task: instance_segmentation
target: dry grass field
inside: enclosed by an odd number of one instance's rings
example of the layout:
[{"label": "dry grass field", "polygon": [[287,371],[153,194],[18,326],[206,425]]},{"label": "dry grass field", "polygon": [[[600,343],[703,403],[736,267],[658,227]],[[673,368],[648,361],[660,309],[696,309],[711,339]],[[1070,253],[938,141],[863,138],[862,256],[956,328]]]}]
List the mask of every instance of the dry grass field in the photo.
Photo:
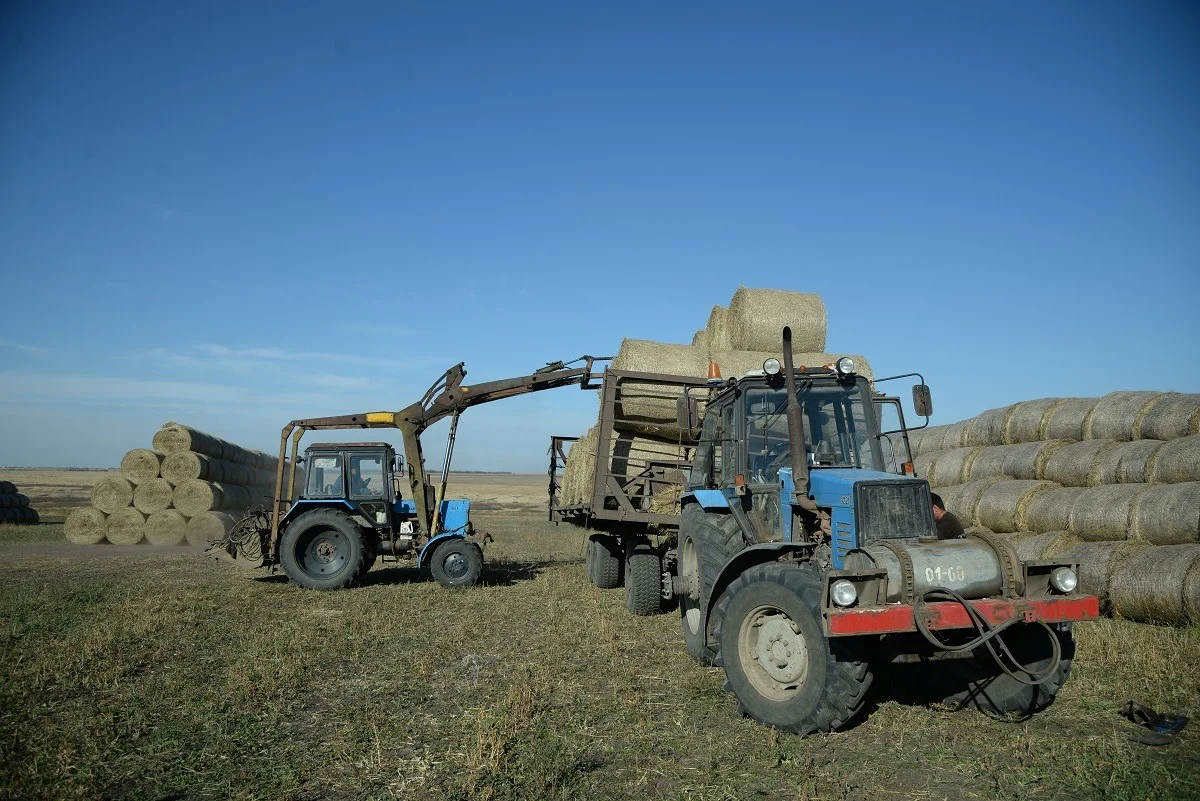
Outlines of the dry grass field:
[{"label": "dry grass field", "polygon": [[[0,798],[502,799],[577,798],[1171,799],[1200,797],[1200,731],[1186,730],[1173,745],[1156,748],[1130,742],[1137,729],[1115,713],[1126,699],[1193,717],[1200,713],[1200,630],[1104,621],[1078,627],[1079,649],[1072,678],[1052,709],[1024,722],[904,702],[881,680],[868,715],[847,731],[802,739],[740,719],[719,669],[697,667],[683,651],[676,615],[634,619],[624,611],[622,592],[597,590],[586,582],[580,532],[544,522],[544,476],[455,475],[451,487],[475,501],[477,525],[494,533],[482,586],[453,593],[392,562],[377,564],[362,587],[330,594],[301,591],[277,576],[245,572],[187,548],[70,546],[55,523],[29,527],[0,526]],[[87,474],[5,471],[37,504],[64,510],[87,497]]]}]

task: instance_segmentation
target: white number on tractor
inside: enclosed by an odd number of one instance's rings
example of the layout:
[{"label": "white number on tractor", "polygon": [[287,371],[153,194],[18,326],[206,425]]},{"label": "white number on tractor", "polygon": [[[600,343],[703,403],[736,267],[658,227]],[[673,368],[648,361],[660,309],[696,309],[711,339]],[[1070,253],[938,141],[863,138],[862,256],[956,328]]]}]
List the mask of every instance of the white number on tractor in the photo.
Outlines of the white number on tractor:
[{"label": "white number on tractor", "polygon": [[931,567],[926,568],[926,579],[929,583],[947,581],[945,582],[956,581],[961,582],[965,580],[965,570],[962,565],[945,567],[939,566],[935,568]]}]

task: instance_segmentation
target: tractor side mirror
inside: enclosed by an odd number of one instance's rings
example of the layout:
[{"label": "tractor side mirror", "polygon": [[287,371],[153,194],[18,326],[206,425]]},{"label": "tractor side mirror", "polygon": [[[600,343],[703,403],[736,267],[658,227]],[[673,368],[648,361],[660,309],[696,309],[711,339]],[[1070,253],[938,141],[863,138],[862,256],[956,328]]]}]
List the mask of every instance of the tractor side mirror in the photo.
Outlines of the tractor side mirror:
[{"label": "tractor side mirror", "polygon": [[932,416],[933,410],[930,388],[924,384],[918,384],[913,387],[912,394],[914,407],[917,415],[928,417]]},{"label": "tractor side mirror", "polygon": [[685,390],[684,394],[676,400],[677,424],[679,429],[688,433],[689,437],[695,441],[699,436],[702,423],[700,405],[696,396]]}]

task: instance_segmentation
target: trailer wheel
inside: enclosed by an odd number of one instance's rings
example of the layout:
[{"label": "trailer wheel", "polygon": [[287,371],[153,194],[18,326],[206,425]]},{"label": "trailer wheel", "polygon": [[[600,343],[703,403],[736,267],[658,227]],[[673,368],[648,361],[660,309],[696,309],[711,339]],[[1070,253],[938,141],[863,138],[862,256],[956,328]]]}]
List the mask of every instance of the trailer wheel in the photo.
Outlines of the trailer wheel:
[{"label": "trailer wheel", "polygon": [[[730,516],[709,515],[696,503],[684,508],[679,534],[678,569],[685,590],[678,598],[686,652],[701,664],[708,665],[715,659],[716,649],[706,645],[704,634],[700,629],[703,610],[720,570],[729,559],[744,547],[740,531]],[[709,620],[709,634],[715,629],[716,620],[715,609]]]},{"label": "trailer wheel", "polygon": [[873,678],[869,665],[850,644],[825,637],[821,624],[821,581],[809,568],[773,563],[752,567],[732,582],[720,601],[721,613],[716,636],[720,647],[718,659],[727,676],[725,688],[737,695],[740,712],[760,722],[800,734],[839,729],[861,710]]},{"label": "trailer wheel", "polygon": [[[1019,682],[1002,671],[985,648],[978,649],[970,659],[947,660],[944,664],[951,687],[957,689],[945,697],[944,703],[959,708],[969,707],[994,715],[1016,714],[1027,717],[1050,706],[1068,678],[1075,651],[1075,642],[1070,623],[1051,627],[1059,641],[1061,652],[1061,664],[1048,681],[1039,685],[1030,685]],[[1016,659],[1036,673],[1044,672],[1052,662],[1052,647],[1047,632],[1038,624],[1021,624],[999,635]]]},{"label": "trailer wheel", "polygon": [[630,538],[625,563],[625,595],[627,608],[630,613],[637,616],[657,615],[662,609],[662,565],[660,556],[647,539],[640,538]]},{"label": "trailer wheel", "polygon": [[280,541],[280,563],[291,581],[304,588],[328,590],[344,588],[356,582],[365,571],[370,555],[362,528],[342,512],[330,509],[318,509],[302,515],[288,526]]},{"label": "trailer wheel", "polygon": [[473,543],[460,539],[454,539],[443,543],[437,547],[431,557],[430,566],[431,573],[437,582],[445,587],[460,588],[472,586],[477,583],[482,571],[483,559],[480,549]]},{"label": "trailer wheel", "polygon": [[593,584],[600,589],[613,589],[621,586],[623,575],[623,562],[621,545],[617,538],[606,535],[594,534],[589,537],[589,551],[592,561],[589,577]]}]

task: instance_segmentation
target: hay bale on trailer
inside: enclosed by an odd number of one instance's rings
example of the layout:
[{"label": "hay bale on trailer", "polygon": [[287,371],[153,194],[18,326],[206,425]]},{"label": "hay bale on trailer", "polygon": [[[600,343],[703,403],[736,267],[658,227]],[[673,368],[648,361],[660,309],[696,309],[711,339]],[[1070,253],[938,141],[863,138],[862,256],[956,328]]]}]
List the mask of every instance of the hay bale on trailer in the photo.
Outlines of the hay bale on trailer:
[{"label": "hay bale on trailer", "polygon": [[1062,398],[1045,398],[1020,402],[1013,405],[1004,425],[1004,444],[1016,444],[1037,442],[1043,440],[1042,432],[1043,420],[1049,410],[1059,404]]},{"label": "hay bale on trailer", "polygon": [[1165,440],[1171,440],[1190,435],[1200,434],[1200,394],[1165,393],[1158,401],[1144,411],[1136,433],[1139,438]]},{"label": "hay bale on trailer", "polygon": [[187,521],[185,535],[187,544],[195,546],[205,546],[223,540],[240,518],[225,512],[203,512],[193,517]]},{"label": "hay bale on trailer", "polygon": [[68,515],[64,524],[64,532],[67,540],[78,545],[93,545],[101,542],[106,538],[107,524],[107,515],[95,507],[89,506],[74,509]]},{"label": "hay bale on trailer", "polygon": [[173,499],[174,487],[171,482],[163,478],[155,478],[144,481],[137,485],[133,497],[133,507],[147,515],[171,508]]},{"label": "hay bale on trailer", "polygon": [[976,506],[975,517],[977,523],[993,531],[1007,532],[1020,530],[1029,503],[1042,493],[1059,486],[1053,482],[1030,480],[1004,480],[996,483],[989,487],[982,493]]},{"label": "hay bale on trailer", "polygon": [[175,546],[184,542],[187,528],[187,521],[176,509],[166,509],[154,513],[148,516],[146,522],[146,538],[152,545],[161,546]]},{"label": "hay bale on trailer", "polygon": [[1065,440],[1075,442],[1084,440],[1084,423],[1099,400],[1095,398],[1064,398],[1047,410],[1043,418],[1039,440]]},{"label": "hay bale on trailer", "polygon": [[118,510],[108,516],[106,523],[106,537],[111,544],[118,545],[135,545],[141,542],[145,536],[146,524],[146,515],[131,507]]},{"label": "hay bale on trailer", "polygon": [[120,467],[121,474],[135,485],[159,477],[164,454],[158,451],[142,448],[138,448],[129,451],[123,456]]},{"label": "hay bale on trailer", "polygon": [[94,486],[90,494],[90,501],[93,506],[105,513],[111,515],[132,505],[134,488],[132,483],[123,476],[113,475],[100,479]]},{"label": "hay bale on trailer", "polygon": [[1019,523],[1019,529],[1037,532],[1059,531],[1068,529],[1072,510],[1080,497],[1087,489],[1083,488],[1062,487],[1050,489],[1030,500],[1025,511],[1023,519]]},{"label": "hay bale on trailer", "polygon": [[1069,522],[1069,530],[1087,541],[1123,540],[1129,538],[1129,533],[1133,530],[1134,514],[1139,499],[1147,489],[1147,485],[1126,485],[1097,486],[1086,489],[1072,506]]},{"label": "hay bale on trailer", "polygon": [[1144,410],[1148,410],[1156,402],[1160,399],[1163,393],[1151,391],[1116,391],[1108,394],[1099,399],[1085,420],[1083,434],[1086,439],[1103,439],[1117,441],[1132,441]]},{"label": "hay bale on trailer", "polygon": [[1068,443],[1053,453],[1046,462],[1044,470],[1044,479],[1054,481],[1064,486],[1085,487],[1098,485],[1096,467],[1103,453],[1115,445],[1111,440],[1088,440]]},{"label": "hay bale on trailer", "polygon": [[728,314],[728,308],[718,305],[712,308],[705,327],[707,349],[720,350],[730,350],[734,349],[729,329]]},{"label": "hay bale on trailer", "polygon": [[1150,543],[1138,540],[1086,542],[1076,546],[1066,553],[1063,557],[1079,561],[1079,588],[1082,592],[1098,596],[1102,611],[1107,614],[1111,614],[1111,583],[1113,574],[1117,566],[1126,560],[1150,547]]},{"label": "hay bale on trailer", "polygon": [[[628,381],[621,384],[621,397],[615,412],[622,430],[666,436],[676,432],[678,401],[683,392],[674,387]],[[701,378],[707,375],[708,357],[706,353],[689,345],[679,345],[627,338],[623,340],[617,355],[612,362],[612,369],[625,371],[655,373]]]},{"label": "hay bale on trailer", "polygon": [[1127,483],[1131,484],[1150,483],[1149,468],[1154,455],[1164,443],[1160,441],[1143,439],[1116,443],[1112,448],[1101,451],[1095,460],[1091,478],[1098,484],[1108,484]]},{"label": "hay bale on trailer", "polygon": [[726,317],[731,345],[738,350],[762,351],[773,350],[780,346],[782,329],[790,325],[794,350],[800,352],[824,353],[826,345],[827,320],[825,307],[820,295],[773,289],[752,289],[742,286],[734,293]]},{"label": "hay bale on trailer", "polygon": [[1149,480],[1154,483],[1176,483],[1200,481],[1200,435],[1192,435],[1167,442],[1155,451],[1148,468]]},{"label": "hay bale on trailer", "polygon": [[1200,559],[1200,546],[1194,545],[1167,545],[1148,548],[1116,564],[1112,574],[1110,589],[1112,607],[1117,614],[1128,619],[1146,622],[1180,624],[1188,622],[1190,610],[1200,609],[1200,599],[1193,595],[1185,597],[1186,592],[1196,593],[1200,588],[1200,582],[1190,578]]},{"label": "hay bale on trailer", "polygon": [[1194,543],[1200,540],[1200,481],[1165,485],[1149,485],[1141,496],[1134,512],[1131,528],[1135,537],[1147,540],[1157,545],[1166,545]]}]

